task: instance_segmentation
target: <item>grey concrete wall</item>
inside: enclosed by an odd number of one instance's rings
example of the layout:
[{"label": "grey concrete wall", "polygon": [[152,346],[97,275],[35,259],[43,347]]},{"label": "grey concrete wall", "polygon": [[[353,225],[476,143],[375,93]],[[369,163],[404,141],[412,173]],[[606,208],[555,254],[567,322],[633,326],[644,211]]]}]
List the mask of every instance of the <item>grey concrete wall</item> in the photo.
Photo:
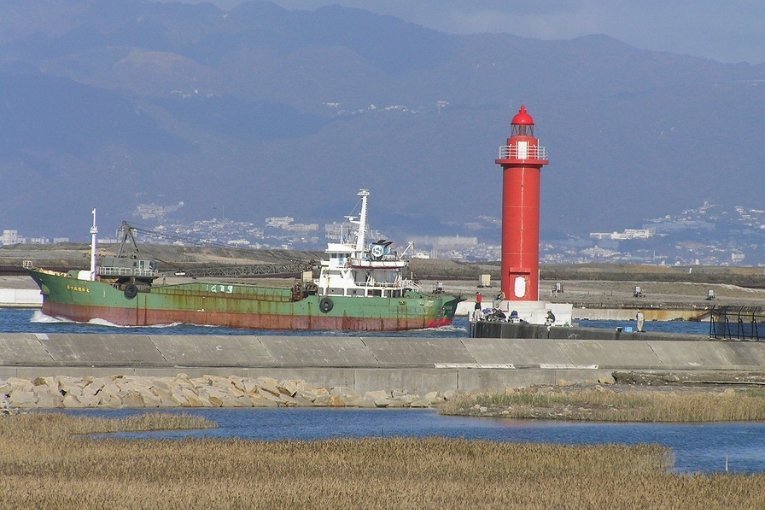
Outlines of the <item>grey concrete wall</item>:
[{"label": "grey concrete wall", "polygon": [[562,339],[589,339],[612,340],[683,340],[698,341],[706,338],[702,336],[693,334],[659,333],[651,331],[647,332],[625,331],[621,328],[608,329],[602,328],[572,327],[550,327],[526,323],[516,323],[484,321],[471,324],[473,338],[502,338],[506,339],[521,338]]},{"label": "grey concrete wall", "polygon": [[450,338],[438,339],[367,337],[200,336],[0,333],[0,378],[16,377],[31,378],[50,375],[97,376],[115,375],[172,376],[182,372],[192,376],[210,375],[254,377],[267,376],[279,379],[301,379],[320,387],[347,386],[359,391],[400,389],[412,393],[454,390],[493,390],[537,384],[592,383],[616,370],[723,371],[765,372],[765,342],[733,342],[672,335],[645,335],[640,339],[618,339],[581,338],[587,332],[574,328],[552,328],[568,331],[567,338]]},{"label": "grey concrete wall", "polygon": [[0,307],[17,308],[40,308],[42,305],[42,296],[39,289],[27,289],[5,288],[0,288]]}]

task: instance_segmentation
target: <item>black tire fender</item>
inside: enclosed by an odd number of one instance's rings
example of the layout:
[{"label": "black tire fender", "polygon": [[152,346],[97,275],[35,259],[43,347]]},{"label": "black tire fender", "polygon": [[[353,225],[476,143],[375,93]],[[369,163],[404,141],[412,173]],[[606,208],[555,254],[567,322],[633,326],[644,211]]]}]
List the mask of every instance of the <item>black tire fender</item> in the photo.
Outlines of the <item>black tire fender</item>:
[{"label": "black tire fender", "polygon": [[329,297],[325,297],[320,300],[319,305],[320,311],[324,313],[327,313],[332,310],[333,306],[333,302]]},{"label": "black tire fender", "polygon": [[138,292],[137,286],[135,284],[129,283],[124,288],[124,296],[128,299],[132,299],[136,297]]}]

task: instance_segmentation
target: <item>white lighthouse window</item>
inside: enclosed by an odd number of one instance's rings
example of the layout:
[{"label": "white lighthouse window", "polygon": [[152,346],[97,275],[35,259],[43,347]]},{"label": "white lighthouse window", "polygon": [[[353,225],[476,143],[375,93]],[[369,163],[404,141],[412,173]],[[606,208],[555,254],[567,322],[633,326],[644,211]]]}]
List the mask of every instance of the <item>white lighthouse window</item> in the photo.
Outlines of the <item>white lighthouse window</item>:
[{"label": "white lighthouse window", "polygon": [[517,144],[517,158],[520,159],[527,159],[528,157],[528,142],[526,141],[518,141]]},{"label": "white lighthouse window", "polygon": [[516,297],[524,297],[526,292],[526,279],[522,276],[516,276],[514,283],[514,293]]}]

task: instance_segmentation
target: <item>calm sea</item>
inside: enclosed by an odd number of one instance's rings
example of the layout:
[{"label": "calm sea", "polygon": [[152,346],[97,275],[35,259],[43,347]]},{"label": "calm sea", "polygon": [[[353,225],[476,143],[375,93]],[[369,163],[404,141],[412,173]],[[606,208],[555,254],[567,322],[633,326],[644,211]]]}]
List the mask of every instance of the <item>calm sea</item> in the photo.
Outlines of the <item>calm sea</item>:
[{"label": "calm sea", "polygon": [[[656,443],[670,447],[675,457],[675,471],[680,472],[718,472],[765,473],[765,423],[659,424],[609,424],[569,422],[547,422],[441,416],[434,410],[392,410],[300,408],[296,409],[191,409],[162,411],[173,413],[180,412],[208,417],[219,425],[213,430],[156,432],[124,435],[129,438],[172,438],[199,437],[236,438],[259,440],[301,439],[305,440],[344,437],[441,436],[482,440],[584,444],[618,443],[625,444]],[[117,327],[101,324],[80,324],[53,320],[34,310],[0,309],[0,332],[155,334],[307,335],[358,335],[358,333],[258,331],[186,325],[144,328],[136,327]],[[430,338],[467,337],[467,322],[465,318],[457,318],[453,326],[439,329],[403,332],[397,335]],[[708,323],[677,322],[647,322],[646,329],[651,331],[708,334]],[[98,416],[117,417],[145,412],[140,410],[69,410],[63,412]],[[580,326],[610,328],[629,326],[629,321],[582,321]]]}]

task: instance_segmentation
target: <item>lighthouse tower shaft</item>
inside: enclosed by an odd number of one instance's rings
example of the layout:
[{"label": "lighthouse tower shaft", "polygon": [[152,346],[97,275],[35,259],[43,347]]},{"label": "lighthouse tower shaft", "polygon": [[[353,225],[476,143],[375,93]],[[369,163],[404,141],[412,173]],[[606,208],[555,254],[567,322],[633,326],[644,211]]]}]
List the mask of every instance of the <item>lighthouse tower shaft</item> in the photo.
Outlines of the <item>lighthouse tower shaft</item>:
[{"label": "lighthouse tower shaft", "polygon": [[539,239],[541,167],[549,163],[546,152],[533,133],[534,121],[522,105],[520,111],[513,118],[511,124],[511,135],[507,140],[507,144],[499,147],[499,156],[495,162],[503,168],[502,235],[501,289],[508,301],[539,301]]}]

